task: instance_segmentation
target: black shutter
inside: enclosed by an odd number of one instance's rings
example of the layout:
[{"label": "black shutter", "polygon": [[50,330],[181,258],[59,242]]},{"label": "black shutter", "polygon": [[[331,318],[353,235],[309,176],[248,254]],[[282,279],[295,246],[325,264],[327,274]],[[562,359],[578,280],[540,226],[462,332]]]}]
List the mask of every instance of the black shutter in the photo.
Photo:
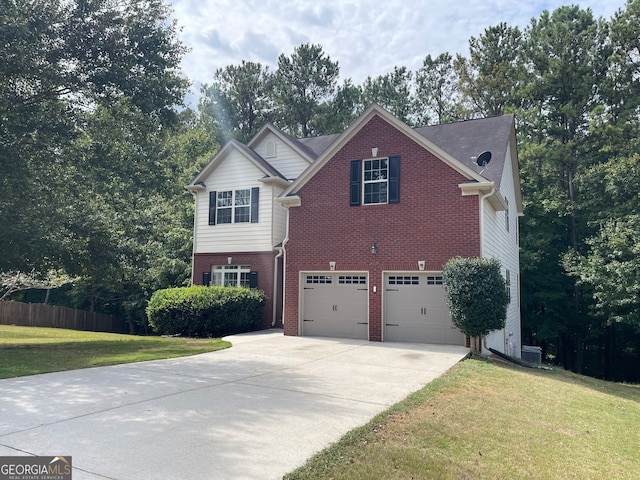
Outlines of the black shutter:
[{"label": "black shutter", "polygon": [[360,199],[361,193],[361,168],[362,160],[352,160],[350,167],[350,206],[357,206],[361,203]]},{"label": "black shutter", "polygon": [[249,284],[250,288],[258,288],[258,272],[256,271],[251,271],[249,274]]},{"label": "black shutter", "polygon": [[202,277],[202,284],[205,286],[210,286],[211,282],[211,272],[203,272]]},{"label": "black shutter", "polygon": [[215,225],[216,223],[216,212],[217,196],[217,192],[213,191],[209,193],[209,225]]},{"label": "black shutter", "polygon": [[250,223],[258,223],[258,216],[259,194],[259,187],[254,187],[251,191],[251,216]]},{"label": "black shutter", "polygon": [[400,203],[400,156],[394,156],[389,158],[389,160],[388,167],[389,165],[388,188],[388,203]]}]

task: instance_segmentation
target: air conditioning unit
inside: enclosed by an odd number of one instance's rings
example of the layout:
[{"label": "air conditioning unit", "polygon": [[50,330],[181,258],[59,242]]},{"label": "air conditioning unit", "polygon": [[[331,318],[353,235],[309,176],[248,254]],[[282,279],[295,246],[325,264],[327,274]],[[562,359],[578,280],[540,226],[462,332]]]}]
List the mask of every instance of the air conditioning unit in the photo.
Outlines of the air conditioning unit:
[{"label": "air conditioning unit", "polygon": [[529,346],[523,345],[521,351],[521,356],[522,360],[532,363],[541,364],[541,347],[535,346]]}]

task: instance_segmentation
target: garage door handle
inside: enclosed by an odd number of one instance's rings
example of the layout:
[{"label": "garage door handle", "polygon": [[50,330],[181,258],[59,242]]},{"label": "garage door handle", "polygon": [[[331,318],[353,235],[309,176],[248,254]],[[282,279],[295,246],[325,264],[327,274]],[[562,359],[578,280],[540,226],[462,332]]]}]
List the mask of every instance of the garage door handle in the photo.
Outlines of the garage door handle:
[{"label": "garage door handle", "polygon": [[368,288],[358,288],[358,291],[368,291]]},{"label": "garage door handle", "polygon": [[303,319],[303,322],[312,322],[315,320],[311,319]]},{"label": "garage door handle", "polygon": [[368,325],[368,322],[357,322],[358,325]]},{"label": "garage door handle", "polygon": [[386,289],[386,291],[399,291],[399,289],[388,289],[390,288]]},{"label": "garage door handle", "polygon": [[314,287],[304,287],[304,290],[309,290],[314,289]]},{"label": "garage door handle", "polygon": [[394,324],[386,323],[386,326],[399,326],[399,324]]}]

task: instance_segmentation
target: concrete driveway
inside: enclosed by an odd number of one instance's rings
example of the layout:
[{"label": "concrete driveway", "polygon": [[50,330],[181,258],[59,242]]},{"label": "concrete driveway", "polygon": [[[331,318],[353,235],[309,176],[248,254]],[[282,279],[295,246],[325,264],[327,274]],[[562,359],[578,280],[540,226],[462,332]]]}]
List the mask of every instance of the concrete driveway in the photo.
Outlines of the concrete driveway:
[{"label": "concrete driveway", "polygon": [[277,479],[302,464],[313,454],[443,373],[467,355],[468,349],[452,346],[379,343],[351,340],[283,336],[280,329],[228,337],[234,346],[227,350],[188,357],[0,380],[0,456],[35,455],[72,456],[73,479],[190,479]]}]

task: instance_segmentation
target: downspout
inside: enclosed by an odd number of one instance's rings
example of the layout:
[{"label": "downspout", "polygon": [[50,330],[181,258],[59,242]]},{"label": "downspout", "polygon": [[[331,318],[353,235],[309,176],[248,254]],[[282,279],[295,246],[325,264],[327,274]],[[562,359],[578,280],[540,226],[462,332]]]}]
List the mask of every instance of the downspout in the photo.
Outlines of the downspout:
[{"label": "downspout", "polygon": [[285,311],[286,279],[286,267],[287,263],[286,250],[286,245],[289,240],[289,220],[290,216],[289,205],[283,205],[287,211],[285,233],[285,237],[283,240],[280,254],[284,255],[283,256],[283,270],[282,277],[283,275],[282,290],[282,324],[284,329],[285,321]]},{"label": "downspout", "polygon": [[[273,280],[274,284],[273,291],[273,307],[271,327],[275,327],[276,322],[277,318],[277,314],[278,282],[277,283],[278,275],[278,259],[282,257],[284,253],[284,247],[277,247],[276,249],[278,252],[274,259],[274,276]],[[284,275],[283,277],[283,283],[284,281]]]},{"label": "downspout", "polygon": [[[495,193],[495,188],[496,187],[492,186],[490,192],[480,197],[480,257],[483,258],[485,257],[484,238],[484,204],[486,199]],[[487,352],[489,351],[488,347],[486,343],[486,335],[481,338],[482,343],[480,347],[484,346]]]}]

